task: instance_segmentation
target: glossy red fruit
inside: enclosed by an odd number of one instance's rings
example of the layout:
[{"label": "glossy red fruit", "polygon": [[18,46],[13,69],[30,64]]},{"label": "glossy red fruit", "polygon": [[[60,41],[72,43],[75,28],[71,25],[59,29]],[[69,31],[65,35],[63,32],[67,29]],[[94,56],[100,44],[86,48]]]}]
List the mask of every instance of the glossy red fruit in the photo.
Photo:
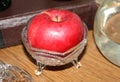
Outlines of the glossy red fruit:
[{"label": "glossy red fruit", "polygon": [[84,33],[83,28],[83,24],[79,16],[74,13],[67,10],[57,9],[49,9],[45,11],[44,11],[41,13],[33,17],[28,26],[28,40],[30,45],[35,48],[49,50],[49,51],[60,52],[62,53],[77,45],[83,38]]}]

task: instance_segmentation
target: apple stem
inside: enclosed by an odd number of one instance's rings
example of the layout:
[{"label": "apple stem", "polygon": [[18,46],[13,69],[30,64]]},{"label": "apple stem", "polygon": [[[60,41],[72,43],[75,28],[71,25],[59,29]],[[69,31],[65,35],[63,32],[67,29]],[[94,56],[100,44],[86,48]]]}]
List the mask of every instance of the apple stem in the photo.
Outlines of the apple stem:
[{"label": "apple stem", "polygon": [[56,17],[57,22],[59,22],[59,18],[57,14]]},{"label": "apple stem", "polygon": [[54,19],[53,17],[53,21],[58,22],[60,22],[60,16],[56,15]]}]

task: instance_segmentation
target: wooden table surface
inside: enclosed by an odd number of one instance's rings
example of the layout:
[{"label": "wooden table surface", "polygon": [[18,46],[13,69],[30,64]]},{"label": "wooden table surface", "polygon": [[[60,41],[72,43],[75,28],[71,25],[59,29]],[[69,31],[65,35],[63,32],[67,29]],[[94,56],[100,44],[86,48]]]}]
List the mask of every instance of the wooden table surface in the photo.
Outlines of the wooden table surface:
[{"label": "wooden table surface", "polygon": [[56,67],[46,67],[43,71],[42,75],[40,76],[36,76],[34,73],[34,72],[37,67],[35,63],[34,59],[32,59],[28,53],[27,54],[24,48],[23,45],[19,45],[7,48],[1,49],[0,50],[0,60],[5,61],[3,62],[8,63],[19,67],[25,70],[31,74],[35,80],[35,82],[120,82],[120,68],[114,65],[104,58],[100,52],[98,50],[95,45],[93,37],[93,31],[91,30],[89,30],[88,41],[87,46],[80,61],[82,63],[82,67],[81,67],[78,69],[75,68],[70,64],[64,66]]}]

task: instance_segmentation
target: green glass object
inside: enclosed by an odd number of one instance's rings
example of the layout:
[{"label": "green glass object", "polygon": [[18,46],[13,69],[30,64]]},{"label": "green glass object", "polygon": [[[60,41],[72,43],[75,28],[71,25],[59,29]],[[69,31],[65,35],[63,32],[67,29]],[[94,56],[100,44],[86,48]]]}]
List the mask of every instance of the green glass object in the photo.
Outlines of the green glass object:
[{"label": "green glass object", "polygon": [[0,0],[0,11],[2,11],[6,9],[10,6],[11,2],[11,0]]}]

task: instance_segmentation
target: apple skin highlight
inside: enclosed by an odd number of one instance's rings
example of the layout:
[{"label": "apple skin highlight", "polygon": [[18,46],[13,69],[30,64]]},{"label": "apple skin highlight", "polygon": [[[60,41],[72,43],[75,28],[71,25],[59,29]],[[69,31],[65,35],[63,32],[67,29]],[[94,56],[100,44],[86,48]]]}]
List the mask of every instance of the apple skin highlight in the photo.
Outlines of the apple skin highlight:
[{"label": "apple skin highlight", "polygon": [[48,9],[33,17],[29,23],[28,28],[27,34],[28,38],[28,41],[31,46],[35,48],[40,49],[48,50],[50,51],[63,53],[75,46],[80,42],[83,40],[84,32],[84,27],[80,17],[76,14],[70,11],[61,9]]}]

